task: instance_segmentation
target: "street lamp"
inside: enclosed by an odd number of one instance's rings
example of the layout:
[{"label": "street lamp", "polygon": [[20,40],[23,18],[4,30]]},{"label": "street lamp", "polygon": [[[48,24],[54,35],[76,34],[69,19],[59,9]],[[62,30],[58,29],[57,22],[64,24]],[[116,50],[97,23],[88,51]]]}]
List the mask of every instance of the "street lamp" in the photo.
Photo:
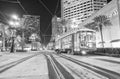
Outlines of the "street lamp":
[{"label": "street lamp", "polygon": [[13,21],[9,21],[9,25],[12,25],[10,26],[14,25],[14,22]]},{"label": "street lamp", "polygon": [[78,28],[79,23],[81,23],[81,22],[77,20],[75,18],[71,20],[71,28],[74,29],[74,28]]},{"label": "street lamp", "polygon": [[18,16],[16,15],[12,15],[11,18],[13,20],[9,21],[9,25],[11,26],[12,35],[11,33],[12,43],[10,52],[14,52],[14,41],[16,30],[16,28],[20,25]]},{"label": "street lamp", "polygon": [[14,14],[10,16],[12,17],[11,18],[15,20],[19,20],[19,19],[18,15]]}]

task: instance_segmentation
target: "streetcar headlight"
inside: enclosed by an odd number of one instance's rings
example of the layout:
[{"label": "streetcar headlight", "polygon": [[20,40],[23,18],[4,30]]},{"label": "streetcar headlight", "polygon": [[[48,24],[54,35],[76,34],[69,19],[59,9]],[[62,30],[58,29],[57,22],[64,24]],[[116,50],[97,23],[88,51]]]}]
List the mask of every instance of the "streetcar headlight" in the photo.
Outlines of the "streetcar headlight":
[{"label": "streetcar headlight", "polygon": [[92,48],[92,44],[90,44],[89,47]]},{"label": "streetcar headlight", "polygon": [[86,51],[82,51],[80,52],[84,55],[87,54]]}]

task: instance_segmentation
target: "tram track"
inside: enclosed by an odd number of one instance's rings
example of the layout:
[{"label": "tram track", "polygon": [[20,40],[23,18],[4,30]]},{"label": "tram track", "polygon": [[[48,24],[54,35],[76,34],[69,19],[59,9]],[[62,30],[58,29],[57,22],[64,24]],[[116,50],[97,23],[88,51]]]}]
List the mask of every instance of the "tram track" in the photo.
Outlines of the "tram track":
[{"label": "tram track", "polygon": [[0,73],[2,73],[15,66],[25,61],[38,55],[40,54],[36,54],[34,55],[28,56],[15,61],[8,63],[4,65],[0,66]]},{"label": "tram track", "polygon": [[107,78],[105,79],[119,79],[120,78],[120,74],[116,72],[106,69],[100,67],[87,63],[84,62],[70,57],[63,55],[59,55],[59,56],[72,62],[86,68],[92,71],[105,77]]},{"label": "tram track", "polygon": [[64,67],[62,67],[62,65],[58,62],[57,61],[52,55],[45,55],[45,56],[47,60],[49,73],[49,78],[52,79],[74,79],[72,75],[68,72],[66,71]]},{"label": "tram track", "polygon": [[120,61],[109,60],[107,59],[103,59],[95,58],[98,60],[104,61],[117,64],[120,64]]}]

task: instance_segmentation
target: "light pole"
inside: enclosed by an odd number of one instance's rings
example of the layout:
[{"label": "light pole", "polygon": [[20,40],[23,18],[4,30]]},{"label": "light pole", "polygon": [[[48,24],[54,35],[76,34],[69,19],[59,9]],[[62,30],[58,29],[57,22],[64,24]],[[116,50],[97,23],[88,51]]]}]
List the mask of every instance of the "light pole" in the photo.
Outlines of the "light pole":
[{"label": "light pole", "polygon": [[19,25],[19,19],[17,15],[12,15],[12,17],[11,15],[12,19],[9,23],[11,27],[12,34],[11,35],[12,41],[11,48],[10,52],[13,53],[15,51],[14,48],[15,47],[14,43],[15,39],[14,39],[16,35],[16,29]]}]

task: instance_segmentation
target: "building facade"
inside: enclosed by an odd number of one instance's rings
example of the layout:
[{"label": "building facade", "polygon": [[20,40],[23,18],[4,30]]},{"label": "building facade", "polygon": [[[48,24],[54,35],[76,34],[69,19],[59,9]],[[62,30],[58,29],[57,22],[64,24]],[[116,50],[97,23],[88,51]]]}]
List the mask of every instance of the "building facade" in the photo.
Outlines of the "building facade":
[{"label": "building facade", "polygon": [[107,3],[107,0],[61,0],[61,15],[62,19],[75,19],[80,21],[81,22],[82,22],[86,19],[90,17],[93,13],[99,11],[102,7],[103,9],[103,5],[104,7]]},{"label": "building facade", "polygon": [[[103,15],[107,16],[109,18],[112,25],[111,26],[103,27],[102,32],[103,30],[103,36],[104,44],[105,48],[120,48],[120,18],[119,14],[120,14],[118,10],[119,8],[120,10],[120,7],[118,8],[118,3],[120,5],[120,0],[119,3],[116,1],[118,0],[112,0],[112,1],[100,10],[97,12],[92,15],[94,16],[89,17],[89,18],[79,25],[79,27],[80,27],[84,26],[83,27],[88,23],[93,22],[93,20],[96,16]],[[102,47],[100,41],[101,43],[101,37],[100,32],[97,32],[96,35],[96,44],[98,48],[101,47]]]},{"label": "building facade", "polygon": [[52,39],[50,40],[54,40],[56,36],[62,34],[63,32],[63,30],[62,19],[56,16],[55,15],[52,19]]}]

